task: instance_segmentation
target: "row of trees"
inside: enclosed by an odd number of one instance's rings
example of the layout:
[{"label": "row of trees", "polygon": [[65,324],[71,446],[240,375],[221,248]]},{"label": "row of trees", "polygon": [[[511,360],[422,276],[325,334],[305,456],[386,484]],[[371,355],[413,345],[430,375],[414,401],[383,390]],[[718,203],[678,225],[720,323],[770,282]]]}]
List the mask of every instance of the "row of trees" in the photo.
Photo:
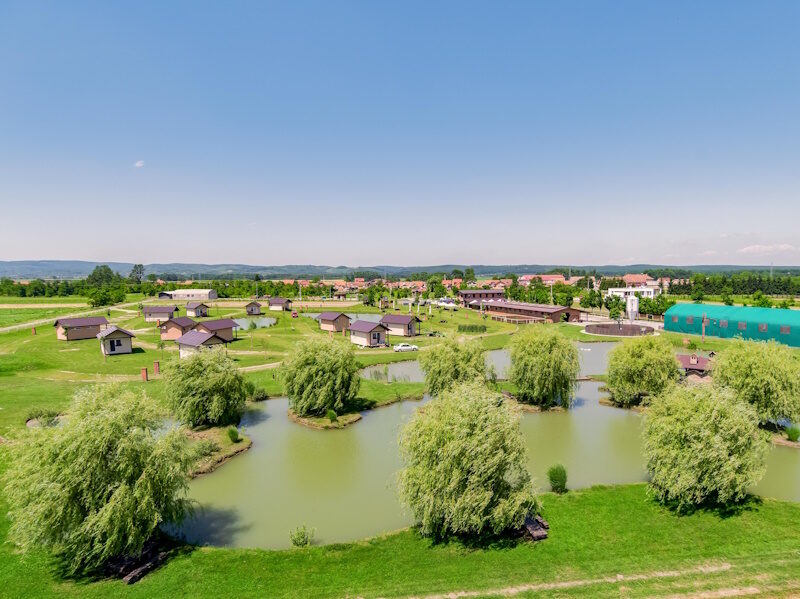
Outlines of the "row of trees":
[{"label": "row of trees", "polygon": [[792,275],[777,275],[772,277],[768,275],[752,273],[720,274],[708,275],[697,273],[688,278],[678,280],[682,282],[672,282],[669,287],[669,294],[688,295],[701,292],[705,295],[750,295],[760,292],[765,295],[786,295],[795,296],[800,294],[800,276]]}]

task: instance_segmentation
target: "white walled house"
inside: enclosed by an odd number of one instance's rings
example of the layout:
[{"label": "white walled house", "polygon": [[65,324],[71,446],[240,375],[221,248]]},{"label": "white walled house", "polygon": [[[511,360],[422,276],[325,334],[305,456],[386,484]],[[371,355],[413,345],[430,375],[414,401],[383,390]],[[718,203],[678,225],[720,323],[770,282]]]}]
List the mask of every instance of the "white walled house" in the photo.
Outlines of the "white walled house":
[{"label": "white walled house", "polygon": [[611,296],[619,297],[622,299],[627,299],[628,297],[638,295],[642,298],[648,298],[652,299],[661,292],[658,287],[644,286],[640,286],[638,287],[610,288],[606,291],[606,297]]},{"label": "white walled house", "polygon": [[192,330],[177,339],[176,342],[179,348],[179,355],[181,359],[188,357],[200,351],[214,347],[224,345],[225,341],[212,332],[205,332]]},{"label": "white walled house", "polygon": [[128,354],[132,353],[132,338],[136,336],[130,332],[113,325],[97,334],[97,338],[100,340],[101,350],[102,354],[106,356],[111,355]]},{"label": "white walled house", "polygon": [[386,336],[388,331],[387,327],[380,323],[369,321],[357,320],[350,324],[350,337],[351,343],[364,347],[378,347],[387,345]]},{"label": "white walled house", "polygon": [[404,336],[414,336],[418,334],[418,329],[417,324],[421,320],[413,315],[387,314],[381,319],[380,323],[386,327],[389,335]]},{"label": "white walled house", "polygon": [[191,301],[186,303],[186,313],[188,317],[207,317],[208,315],[209,306],[201,302]]}]

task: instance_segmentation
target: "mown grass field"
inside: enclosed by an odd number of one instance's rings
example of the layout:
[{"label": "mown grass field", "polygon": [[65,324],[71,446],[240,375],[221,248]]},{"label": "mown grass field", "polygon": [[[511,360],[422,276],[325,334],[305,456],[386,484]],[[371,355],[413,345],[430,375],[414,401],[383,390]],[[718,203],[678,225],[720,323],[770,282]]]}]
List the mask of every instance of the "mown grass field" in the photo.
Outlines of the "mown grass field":
[{"label": "mown grass field", "polygon": [[[457,542],[435,544],[410,530],[356,543],[277,551],[185,547],[177,550],[165,565],[131,587],[113,580],[60,580],[54,573],[54,563],[42,553],[20,558],[7,543],[0,547],[0,587],[5,597],[273,597],[278,598],[403,597],[464,591],[483,597],[516,590],[515,596],[580,597],[668,597],[706,592],[727,593],[709,596],[763,595],[773,597],[794,596],[800,589],[799,505],[772,501],[752,501],[739,513],[700,511],[682,517],[649,499],[643,484],[617,487],[598,487],[561,496],[544,495],[544,515],[551,524],[550,538],[537,544],[510,540],[482,545],[467,545]],[[5,519],[0,520],[0,537],[5,537],[8,525]]]}]

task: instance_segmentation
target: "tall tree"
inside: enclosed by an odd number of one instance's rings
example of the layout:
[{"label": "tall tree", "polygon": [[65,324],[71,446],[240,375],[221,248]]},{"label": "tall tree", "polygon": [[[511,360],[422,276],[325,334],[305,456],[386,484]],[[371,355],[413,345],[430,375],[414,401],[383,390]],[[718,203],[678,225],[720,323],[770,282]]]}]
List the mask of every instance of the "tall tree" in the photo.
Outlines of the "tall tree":
[{"label": "tall tree", "polygon": [[678,364],[670,343],[662,337],[646,336],[624,341],[610,353],[607,377],[607,386],[613,402],[626,407],[646,402],[666,389],[679,378]]},{"label": "tall tree", "polygon": [[132,268],[129,274],[128,278],[129,282],[139,284],[137,283],[141,283],[144,277],[144,266],[141,264],[135,264]]},{"label": "tall tree", "polygon": [[482,382],[486,381],[487,371],[486,362],[480,346],[474,341],[460,343],[450,337],[442,343],[432,346],[427,352],[421,352],[420,365],[425,374],[426,388],[431,395],[436,397],[456,383],[477,380]]},{"label": "tall tree", "polygon": [[513,337],[511,345],[511,367],[508,378],[515,386],[517,397],[520,401],[547,408],[557,405],[569,408],[572,402],[580,367],[577,347],[567,339],[556,331],[544,325],[530,325]]}]

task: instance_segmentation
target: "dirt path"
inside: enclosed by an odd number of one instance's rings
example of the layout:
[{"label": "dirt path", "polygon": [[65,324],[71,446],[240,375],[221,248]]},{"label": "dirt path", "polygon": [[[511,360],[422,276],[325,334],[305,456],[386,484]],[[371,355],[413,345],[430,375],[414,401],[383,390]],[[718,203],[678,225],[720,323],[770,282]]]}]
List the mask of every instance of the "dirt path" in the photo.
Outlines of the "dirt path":
[{"label": "dirt path", "polygon": [[274,362],[272,363],[261,364],[255,365],[242,367],[238,369],[241,372],[253,372],[267,370],[276,368],[280,366],[281,362]]},{"label": "dirt path", "polygon": [[[455,591],[448,593],[414,596],[407,599],[463,599],[483,597],[513,597],[523,593],[555,591],[563,589],[571,589],[606,584],[617,584],[658,579],[677,578],[690,575],[710,574],[728,571],[733,567],[727,563],[719,564],[706,564],[682,570],[659,571],[637,574],[618,574],[614,576],[577,580],[546,583],[535,583],[518,585],[500,588],[475,591]],[[708,595],[712,597],[739,596],[746,594],[755,594],[761,591],[752,586],[745,589],[728,589],[732,594],[714,595]]]},{"label": "dirt path", "polygon": [[[29,328],[35,326],[51,324],[57,319],[62,318],[71,318],[95,315],[105,313],[108,309],[118,310],[128,308],[131,306],[137,306],[141,302],[130,302],[116,305],[97,308],[70,313],[44,319],[33,320],[4,327],[0,327],[0,333],[2,333]],[[71,307],[75,305],[68,305],[65,307]],[[14,307],[20,307],[20,305],[14,305]]]}]

